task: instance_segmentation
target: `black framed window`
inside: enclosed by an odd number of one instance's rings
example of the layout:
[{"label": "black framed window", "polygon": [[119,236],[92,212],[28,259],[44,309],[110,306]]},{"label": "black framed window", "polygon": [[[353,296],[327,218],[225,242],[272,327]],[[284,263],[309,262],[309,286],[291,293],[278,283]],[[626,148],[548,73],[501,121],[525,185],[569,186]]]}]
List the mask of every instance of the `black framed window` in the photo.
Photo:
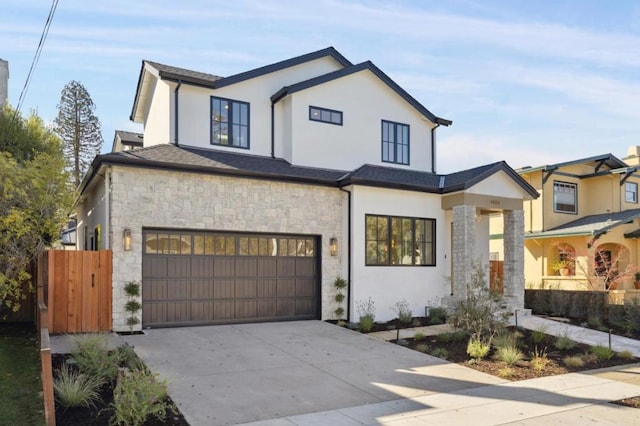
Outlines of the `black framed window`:
[{"label": "black framed window", "polygon": [[577,213],[577,185],[573,183],[554,181],[553,186],[554,211],[562,213],[570,213],[574,214]]},{"label": "black framed window", "polygon": [[309,106],[309,120],[315,121],[338,125],[343,125],[343,113],[340,111],[324,108],[312,106]]},{"label": "black framed window", "polygon": [[211,97],[211,144],[216,145],[228,146],[249,149],[249,103],[217,97]]},{"label": "black framed window", "polygon": [[366,258],[365,262],[367,266],[383,265],[398,266],[435,266],[435,219],[374,215],[365,215]]},{"label": "black framed window", "polygon": [[625,182],[625,201],[629,203],[638,203],[638,187],[637,183],[627,182]]},{"label": "black framed window", "polygon": [[409,146],[410,140],[409,125],[383,120],[382,123],[382,161],[386,162],[409,165]]}]

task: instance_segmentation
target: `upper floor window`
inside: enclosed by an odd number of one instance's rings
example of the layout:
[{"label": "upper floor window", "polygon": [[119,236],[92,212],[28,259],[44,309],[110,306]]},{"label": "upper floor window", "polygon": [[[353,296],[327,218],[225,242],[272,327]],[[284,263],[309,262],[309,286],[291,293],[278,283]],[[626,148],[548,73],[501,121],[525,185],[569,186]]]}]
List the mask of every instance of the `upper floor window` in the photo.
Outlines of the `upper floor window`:
[{"label": "upper floor window", "polygon": [[343,125],[343,113],[340,111],[332,110],[313,106],[309,106],[309,119],[313,121],[317,121],[327,123],[339,125]]},{"label": "upper floor window", "polygon": [[377,265],[422,265],[435,266],[435,219],[429,219],[373,215],[366,215],[365,219],[366,235],[366,265],[370,266]]},{"label": "upper floor window", "polygon": [[235,147],[249,149],[249,103],[222,98],[211,97],[211,144]]},{"label": "upper floor window", "polygon": [[409,125],[382,120],[382,161],[386,162],[409,165]]},{"label": "upper floor window", "polygon": [[553,185],[554,197],[554,211],[562,213],[577,213],[577,185],[573,183],[554,181]]},{"label": "upper floor window", "polygon": [[625,201],[629,203],[638,203],[638,187],[637,183],[625,182]]}]

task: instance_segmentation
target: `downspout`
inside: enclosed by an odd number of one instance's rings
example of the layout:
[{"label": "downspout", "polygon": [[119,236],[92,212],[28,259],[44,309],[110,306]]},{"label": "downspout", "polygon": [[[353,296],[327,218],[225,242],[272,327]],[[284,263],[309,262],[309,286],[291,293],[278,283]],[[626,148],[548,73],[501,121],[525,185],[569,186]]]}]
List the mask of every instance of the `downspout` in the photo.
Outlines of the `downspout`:
[{"label": "downspout", "polygon": [[435,160],[435,131],[440,125],[441,124],[437,123],[436,124],[431,130],[431,171],[432,173],[436,173]]},{"label": "downspout", "polygon": [[[104,230],[102,231],[103,237],[103,241],[106,234],[107,238],[107,249],[112,249],[112,240],[113,242],[112,232],[110,227],[111,221],[110,222],[111,204],[111,189],[112,185],[111,166],[108,166],[105,172],[104,182],[105,186],[105,217]],[[106,247],[98,247],[99,251],[100,250]],[[101,245],[105,246],[104,244],[101,240]],[[78,235],[78,232],[75,233]]]},{"label": "downspout", "polygon": [[274,111],[274,103],[272,100],[271,105],[271,158],[275,158],[275,141],[274,122],[275,122],[274,117],[275,112]]},{"label": "downspout", "polygon": [[348,200],[347,237],[347,280],[348,284],[347,299],[347,321],[351,321],[351,310],[352,288],[352,280],[351,273],[352,275],[351,260],[351,238],[352,234],[351,229],[351,198],[352,194],[351,191],[346,190],[342,188],[338,188],[342,191],[348,193]]},{"label": "downspout", "polygon": [[179,113],[178,109],[179,101],[178,91],[182,85],[182,81],[178,79],[178,83],[175,89],[174,94],[174,100],[175,106],[174,104],[175,124],[175,135],[174,140],[175,146],[179,146]]}]

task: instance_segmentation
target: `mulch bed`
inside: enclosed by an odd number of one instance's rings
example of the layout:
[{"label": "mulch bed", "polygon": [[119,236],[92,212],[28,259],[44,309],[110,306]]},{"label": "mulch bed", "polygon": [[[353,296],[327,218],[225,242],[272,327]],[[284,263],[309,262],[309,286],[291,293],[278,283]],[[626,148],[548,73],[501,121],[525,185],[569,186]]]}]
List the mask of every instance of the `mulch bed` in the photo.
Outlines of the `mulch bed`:
[{"label": "mulch bed", "polygon": [[[548,335],[537,345],[533,343],[532,331],[524,329],[517,330],[522,336],[518,341],[518,345],[524,356],[517,364],[511,367],[511,374],[506,377],[500,374],[507,366],[504,362],[492,359],[496,349],[492,349],[487,357],[478,361],[470,362],[470,358],[466,352],[468,342],[466,338],[458,341],[448,342],[443,342],[436,336],[429,336],[418,343],[412,339],[402,339],[400,343],[414,350],[419,345],[426,345],[428,349],[424,353],[432,354],[440,348],[447,351],[446,360],[464,365],[473,369],[514,381],[536,378],[628,364],[638,362],[638,358],[626,359],[615,357],[609,360],[600,361],[593,359],[586,360],[583,367],[568,367],[564,365],[563,359],[568,356],[581,356],[589,352],[590,346],[578,343],[574,348],[566,350],[557,350],[554,345],[556,337]],[[550,362],[541,370],[534,369],[530,362],[534,355],[535,351],[545,352]],[[511,332],[515,331],[515,327],[509,327]]]},{"label": "mulch bed", "polygon": [[[107,426],[114,411],[109,407],[113,401],[113,384],[105,384],[100,391],[100,400],[96,402],[95,407],[74,407],[65,409],[56,403],[56,424],[65,426],[88,425]],[[181,413],[175,414],[171,412],[167,412],[165,419],[161,421],[154,417],[148,419],[144,424],[146,426],[159,426],[163,425],[176,426],[189,426]],[[65,361],[71,356],[67,354],[52,354],[52,361],[54,377]],[[172,404],[174,403],[167,397]]]}]

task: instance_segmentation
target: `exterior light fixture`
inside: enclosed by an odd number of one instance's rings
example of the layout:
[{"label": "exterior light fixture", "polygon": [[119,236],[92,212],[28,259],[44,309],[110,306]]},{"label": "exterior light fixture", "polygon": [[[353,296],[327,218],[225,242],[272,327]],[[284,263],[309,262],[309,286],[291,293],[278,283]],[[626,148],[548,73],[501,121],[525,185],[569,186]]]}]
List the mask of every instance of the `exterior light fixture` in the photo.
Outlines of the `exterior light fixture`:
[{"label": "exterior light fixture", "polygon": [[126,251],[131,251],[132,247],[132,242],[131,229],[129,228],[125,228],[123,232],[123,249]]},{"label": "exterior light fixture", "polygon": [[333,237],[330,240],[330,255],[333,256],[337,256],[338,246],[337,238]]}]

